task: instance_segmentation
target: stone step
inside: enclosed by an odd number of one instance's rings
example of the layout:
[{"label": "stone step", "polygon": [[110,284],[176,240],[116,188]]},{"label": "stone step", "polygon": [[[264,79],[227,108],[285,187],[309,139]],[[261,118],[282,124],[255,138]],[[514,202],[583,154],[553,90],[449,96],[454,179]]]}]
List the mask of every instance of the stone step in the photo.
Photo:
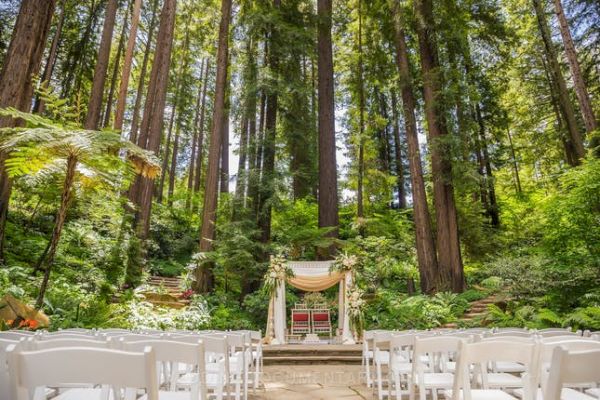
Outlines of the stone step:
[{"label": "stone step", "polygon": [[265,365],[282,365],[286,364],[307,365],[330,364],[346,364],[351,365],[360,364],[362,359],[362,349],[361,345],[308,345],[299,344],[297,345],[268,345],[263,348],[264,361]]}]

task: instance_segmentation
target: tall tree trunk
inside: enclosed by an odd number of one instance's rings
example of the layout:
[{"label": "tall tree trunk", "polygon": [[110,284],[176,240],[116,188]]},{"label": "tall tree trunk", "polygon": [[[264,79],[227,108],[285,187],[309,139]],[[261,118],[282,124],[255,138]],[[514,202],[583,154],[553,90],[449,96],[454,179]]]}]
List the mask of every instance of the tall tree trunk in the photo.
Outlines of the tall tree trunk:
[{"label": "tall tree trunk", "polygon": [[499,207],[498,205],[495,191],[494,180],[490,157],[487,145],[485,123],[482,113],[481,107],[479,103],[476,103],[476,117],[479,127],[479,140],[482,152],[483,166],[485,173],[485,190],[487,191],[488,205],[487,210],[486,210],[492,226],[497,228],[500,224],[499,213]]},{"label": "tall tree trunk", "polygon": [[415,112],[416,103],[410,70],[409,58],[401,14],[398,2],[394,10],[396,31],[395,29],[396,61],[399,73],[405,127],[408,152],[408,157],[412,189],[417,257],[419,268],[421,290],[425,293],[431,293],[437,291],[438,273],[438,265],[430,214],[428,207],[426,190],[423,175],[418,138],[418,133]]},{"label": "tall tree trunk", "polygon": [[362,0],[359,0],[358,5],[359,31],[358,29],[358,80],[359,102],[359,123],[358,154],[357,198],[357,217],[359,220],[359,233],[364,237],[364,225],[362,221],[364,218],[364,192],[364,185],[363,185],[365,166],[364,155],[364,144],[365,116],[364,118],[365,108],[364,75],[362,37]]},{"label": "tall tree trunk", "polygon": [[117,10],[118,0],[108,0],[99,51],[95,68],[92,86],[85,123],[84,125],[86,129],[96,130],[99,126],[101,110],[105,84],[109,61],[111,45]]},{"label": "tall tree trunk", "polygon": [[228,93],[223,117],[223,124],[222,133],[223,135],[221,147],[221,154],[220,177],[220,193],[229,193],[229,151],[230,143],[229,138],[230,134],[229,117],[229,95]]},{"label": "tall tree trunk", "polygon": [[398,108],[397,96],[393,89],[391,93],[392,106],[393,126],[395,157],[395,162],[397,179],[398,193],[399,209],[406,209],[406,194],[404,178],[404,169],[402,157],[402,143],[400,137],[400,132]]},{"label": "tall tree trunk", "polygon": [[148,37],[141,68],[135,102],[132,114],[132,119],[130,137],[130,141],[139,145],[138,140],[139,118],[141,105],[143,97],[143,92],[145,85],[145,80],[149,59],[152,49],[153,36],[157,21],[158,5],[158,0],[154,0],[152,8],[152,15],[148,31]]},{"label": "tall tree trunk", "polygon": [[[56,62],[58,52],[58,48],[60,43],[65,17],[66,0],[62,0],[61,5],[61,12],[57,24],[55,33],[53,37],[47,59],[41,79],[41,87],[44,89],[48,88]],[[41,114],[45,111],[44,100],[37,96],[33,108],[33,112]]]},{"label": "tall tree trunk", "polygon": [[44,274],[38,295],[35,305],[35,309],[40,310],[44,303],[44,298],[47,288],[54,260],[60,239],[70,201],[78,161],[76,156],[70,155],[67,160],[67,166],[65,180],[64,180],[60,206],[56,215],[50,243],[46,257]]},{"label": "tall tree trunk", "polygon": [[[336,157],[334,99],[333,61],[331,28],[332,24],[332,0],[318,0],[318,107],[319,157],[319,185],[318,208],[318,226],[333,228],[329,235],[334,238],[338,236],[339,221],[338,212],[337,171]],[[328,254],[321,254],[322,257],[330,257],[334,249],[329,249]]]},{"label": "tall tree trunk", "polygon": [[[128,88],[136,42],[142,3],[142,0],[134,0],[131,22],[125,55],[123,63],[121,78],[115,113],[115,118],[113,126],[115,130],[121,131],[123,126]],[[149,32],[149,38],[152,36]],[[143,77],[139,77],[143,80]]]},{"label": "tall tree trunk", "polygon": [[167,200],[170,207],[173,202],[174,189],[175,185],[176,178],[177,162],[177,158],[179,150],[179,144],[181,128],[181,114],[178,117],[178,123],[173,142],[173,146],[171,158],[169,177],[169,181],[167,195]]},{"label": "tall tree trunk", "polygon": [[452,182],[452,169],[450,149],[443,145],[443,140],[448,134],[442,101],[442,94],[441,71],[437,54],[437,46],[434,40],[435,35],[432,0],[416,0],[414,4],[417,22],[416,27],[418,37],[421,65],[423,77],[423,89],[431,155],[434,201],[436,212],[437,239],[436,243],[438,255],[439,281],[436,288],[440,290],[451,290],[455,292],[461,292],[465,286],[458,230],[457,212],[454,197],[454,190]]},{"label": "tall tree trunk", "polygon": [[[145,104],[141,130],[138,140],[139,146],[157,155],[160,145],[169,76],[177,0],[165,0],[160,19],[160,24],[157,36],[156,50],[151,72]],[[136,250],[138,256],[130,256],[128,261],[127,282],[132,285],[139,279],[141,266],[137,262],[145,257],[145,243],[149,232],[154,183],[153,179],[137,175],[129,193],[132,203],[136,205],[137,210],[133,224],[137,237],[141,243],[141,247]]]},{"label": "tall tree trunk", "polygon": [[561,0],[554,0],[555,11],[559,22],[559,26],[567,58],[573,78],[575,90],[580,107],[587,132],[589,133],[598,128],[597,121],[593,111],[589,94],[581,72],[574,43],[571,34],[568,22],[562,6]]},{"label": "tall tree trunk", "polygon": [[240,125],[240,139],[238,155],[238,168],[235,193],[236,201],[236,205],[233,210],[234,214],[238,211],[238,208],[244,206],[245,189],[246,188],[247,170],[246,163],[247,165],[248,145],[248,131],[249,125],[247,113],[245,113],[242,117]]},{"label": "tall tree trunk", "polygon": [[560,105],[560,109],[563,116],[576,157],[575,164],[579,164],[585,155],[585,151],[580,133],[578,130],[574,109],[570,99],[567,86],[559,64],[555,48],[552,41],[550,29],[546,18],[543,0],[532,0],[534,7],[538,23],[538,27],[544,44],[547,62],[558,92],[557,93]]},{"label": "tall tree trunk", "polygon": [[[55,0],[22,0],[9,47],[5,56],[0,75],[0,108],[13,107],[26,112],[30,110],[33,93],[33,77],[39,71],[45,45],[52,19],[55,4]],[[4,166],[6,156],[5,152],[0,152],[0,260],[4,260],[4,242],[6,221],[12,185]],[[16,126],[17,121],[7,117],[0,117],[0,128]]]},{"label": "tall tree trunk", "polygon": [[124,50],[126,33],[127,31],[127,12],[123,18],[123,24],[121,33],[114,62],[110,86],[108,94],[104,116],[103,127],[108,127],[110,123],[112,108],[118,75],[120,64],[121,56]]},{"label": "tall tree trunk", "polygon": [[[276,88],[279,77],[279,66],[280,44],[278,43],[279,37],[279,27],[273,24],[270,28],[268,66],[272,77],[274,77],[275,81],[269,90],[267,96],[267,103],[265,113],[265,126],[263,143],[264,155],[260,185],[259,204],[259,225],[261,232],[261,242],[266,243],[270,240],[271,232],[271,215],[272,213],[271,200],[274,194],[275,154],[276,128],[278,108],[278,92]],[[277,13],[281,3],[280,0],[273,0],[273,6]]]},{"label": "tall tree trunk", "polygon": [[522,189],[517,158],[516,155],[516,151],[513,143],[512,136],[510,129],[510,123],[507,118],[507,123],[506,130],[509,143],[511,154],[511,163],[513,168],[513,172],[515,181],[515,187],[517,195],[522,194]]},{"label": "tall tree trunk", "polygon": [[75,83],[78,88],[79,84],[78,81],[81,68],[85,60],[85,56],[88,44],[93,41],[93,36],[96,28],[96,24],[101,10],[103,2],[92,0],[90,4],[89,13],[85,25],[84,33],[80,39],[72,48],[69,52],[69,54],[66,71],[67,71],[66,75],[62,82],[62,92],[61,97],[65,98],[70,96],[73,83],[73,79],[77,79]]},{"label": "tall tree trunk", "polygon": [[168,172],[172,136],[175,120],[176,108],[178,93],[178,87],[175,94],[175,98],[172,106],[166,140],[163,149],[163,155],[161,169],[161,174],[159,183],[158,187],[156,191],[156,200],[158,203],[162,203],[164,191],[164,186]]},{"label": "tall tree trunk", "polygon": [[206,59],[205,67],[203,84],[199,128],[198,148],[196,155],[196,170],[194,180],[194,193],[199,193],[201,181],[202,166],[204,151],[205,123],[205,114],[208,83],[209,84],[208,78],[210,66],[210,58]]},{"label": "tall tree trunk", "polygon": [[[212,250],[212,243],[215,237],[216,229],[216,217],[218,196],[219,166],[223,128],[225,103],[228,83],[227,74],[229,55],[229,28],[231,16],[232,0],[221,0],[221,18],[219,31],[217,57],[217,67],[212,131],[210,137],[209,156],[207,168],[201,231],[199,248],[200,252],[206,252]],[[196,292],[206,293],[213,289],[213,277],[211,265],[203,265],[196,269],[196,280],[194,284]]]},{"label": "tall tree trunk", "polygon": [[194,117],[191,150],[188,173],[187,191],[186,202],[186,209],[190,209],[191,205],[193,190],[196,156],[197,146],[200,133],[199,120],[201,108],[203,79],[202,74],[203,73],[205,60],[202,58],[200,69],[201,76],[200,77],[200,83],[198,86],[198,93],[195,108],[195,115]]}]

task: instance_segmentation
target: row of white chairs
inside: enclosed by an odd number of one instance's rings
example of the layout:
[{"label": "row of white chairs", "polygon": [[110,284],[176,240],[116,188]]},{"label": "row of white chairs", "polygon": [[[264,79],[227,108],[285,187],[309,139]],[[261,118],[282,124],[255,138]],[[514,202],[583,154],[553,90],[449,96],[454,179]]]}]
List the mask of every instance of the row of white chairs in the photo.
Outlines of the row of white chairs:
[{"label": "row of white chairs", "polygon": [[[437,400],[439,392],[451,399],[511,399],[533,400],[553,399],[582,400],[600,399],[600,389],[596,386],[600,381],[600,376],[587,380],[585,385],[572,385],[559,392],[559,397],[551,397],[549,373],[559,367],[551,365],[553,351],[559,347],[564,351],[593,351],[597,357],[588,369],[600,372],[600,337],[596,335],[582,336],[582,332],[572,332],[565,330],[526,332],[522,330],[488,330],[482,329],[460,330],[444,330],[433,331],[368,331],[364,333],[363,350],[363,364],[368,385],[373,387],[379,399],[395,397],[399,400],[404,393],[413,400],[418,392],[420,400],[430,398]],[[387,368],[387,380],[383,375]]]},{"label": "row of white chairs", "polygon": [[67,400],[84,399],[100,400],[137,399],[141,389],[145,393],[143,398],[166,400],[203,400],[213,396],[219,400],[224,398],[247,399],[249,384],[254,391],[258,386],[262,367],[262,334],[257,331],[203,331],[199,332],[177,331],[139,331],[134,333],[126,330],[67,330],[56,332],[38,332],[34,334],[17,331],[0,332],[0,400],[45,399]]}]

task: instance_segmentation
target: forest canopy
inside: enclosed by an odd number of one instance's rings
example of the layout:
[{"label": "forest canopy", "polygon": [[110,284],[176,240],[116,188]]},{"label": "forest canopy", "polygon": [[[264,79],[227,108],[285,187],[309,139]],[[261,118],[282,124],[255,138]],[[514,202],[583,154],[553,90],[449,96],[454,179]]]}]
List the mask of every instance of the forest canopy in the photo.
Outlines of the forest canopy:
[{"label": "forest canopy", "polygon": [[[0,5],[0,297],[10,295],[49,314],[52,328],[78,326],[258,328],[265,329],[268,301],[263,279],[273,254],[292,260],[324,260],[356,257],[355,278],[365,297],[364,325],[383,328],[432,327],[450,324],[486,324],[536,327],[563,326],[600,330],[600,33],[600,2],[585,0],[5,0]],[[462,318],[470,302],[489,297],[497,301],[474,319]],[[336,293],[326,291],[306,298],[334,304]],[[290,305],[305,294],[288,288]]]}]

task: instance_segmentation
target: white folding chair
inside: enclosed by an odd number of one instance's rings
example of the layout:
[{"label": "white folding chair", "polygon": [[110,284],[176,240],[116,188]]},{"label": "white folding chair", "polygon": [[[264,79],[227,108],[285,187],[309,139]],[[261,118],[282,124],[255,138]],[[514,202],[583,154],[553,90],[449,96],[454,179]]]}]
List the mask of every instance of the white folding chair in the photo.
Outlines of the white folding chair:
[{"label": "white folding chair", "polygon": [[32,351],[59,348],[79,347],[94,348],[99,348],[110,349],[112,344],[110,337],[104,340],[82,339],[78,339],[57,337],[49,340],[33,340],[31,339],[27,340],[27,349]]},{"label": "white folding chair", "polygon": [[[525,371],[520,378],[523,391],[523,400],[533,400],[533,386],[534,379],[533,374],[536,355],[536,343],[501,341],[493,340],[473,343],[461,342],[459,348],[457,367],[454,378],[452,391],[445,393],[454,400],[513,400],[517,398],[499,388],[490,386],[488,378],[488,364],[494,362],[516,362],[525,366]],[[480,389],[472,389],[471,369],[474,365],[474,376],[479,378]]]},{"label": "white folding chair", "polygon": [[22,341],[14,340],[9,340],[1,338],[0,339],[0,400],[13,400],[10,395],[9,389],[9,375],[7,354],[9,347],[14,348],[20,350],[21,345]]},{"label": "white folding chair", "polygon": [[36,340],[40,341],[60,339],[93,340],[103,340],[106,338],[98,336],[95,334],[71,333],[65,332],[53,332],[51,333],[44,333],[40,335],[37,335],[33,337]]},{"label": "white folding chair", "polygon": [[[136,353],[113,350],[75,347],[76,348],[59,348],[35,351],[20,352],[10,348],[8,357],[11,376],[11,394],[13,399],[18,400],[40,399],[45,398],[42,389],[48,386],[59,387],[65,384],[101,384],[102,388],[82,389],[74,389],[68,390],[53,399],[58,400],[105,400],[109,399],[111,388],[126,388],[126,399],[133,399],[137,389],[145,389],[149,400],[158,400],[158,390],[156,378],[156,368],[154,354],[151,348],[146,348],[144,352]],[[113,398],[120,398],[120,393],[113,393]]]},{"label": "white folding chair", "polygon": [[235,396],[236,400],[240,400],[241,395],[245,400],[247,399],[248,385],[248,372],[251,365],[250,344],[250,336],[248,333],[236,332],[228,332],[226,334],[230,348],[230,366],[232,382],[235,386]]},{"label": "white folding chair", "polygon": [[582,331],[579,330],[574,332],[568,329],[556,329],[554,330],[545,330],[535,331],[535,334],[540,337],[546,338],[560,336],[565,336],[582,337]]},{"label": "white folding chair", "polygon": [[227,397],[231,399],[230,386],[231,378],[229,348],[228,339],[226,335],[214,335],[202,335],[201,337],[204,344],[206,364],[206,385],[208,390],[212,390],[213,395],[219,400],[223,399],[224,393],[227,393]]},{"label": "white folding chair", "polygon": [[35,336],[37,335],[33,332],[27,331],[18,331],[13,330],[9,331],[0,331],[0,339],[11,340],[20,341],[18,340]]},{"label": "white folding chair", "polygon": [[459,337],[448,335],[422,338],[417,335],[414,340],[412,372],[409,378],[409,398],[413,400],[415,387],[418,388],[420,400],[426,400],[426,391],[430,391],[434,400],[438,399],[438,390],[448,390],[452,388],[454,377],[454,373],[447,371],[447,362],[451,360],[458,350],[460,344],[464,339]]},{"label": "white folding chair", "polygon": [[[379,400],[382,400],[384,395],[383,388],[383,367],[389,365],[390,355],[389,350],[392,331],[378,331],[374,333],[373,342],[373,359],[375,370],[375,385],[372,387],[377,390],[377,395]],[[389,395],[389,386],[387,391],[385,395]]]},{"label": "white folding chair", "polygon": [[[523,364],[517,362],[505,361],[501,361],[497,362],[491,362],[492,372],[497,373],[507,373],[512,374],[525,372],[525,368]],[[481,337],[476,339],[475,341],[482,341],[486,342],[497,341],[507,341],[515,343],[534,343],[536,339],[535,336],[502,336]]]},{"label": "white folding chair", "polygon": [[372,363],[374,353],[373,346],[373,341],[374,335],[376,331],[371,330],[371,331],[363,331],[362,355],[362,359],[361,363],[365,374],[367,387],[372,387],[372,377],[370,368]]},{"label": "white folding chair", "polygon": [[[549,373],[551,368],[552,356],[554,351],[558,346],[568,351],[579,351],[600,350],[600,343],[583,337],[572,337],[568,340],[551,340],[555,338],[542,339],[539,344],[536,377],[536,387],[541,386],[537,393],[537,400],[543,400],[545,397],[542,392],[546,385],[549,378]],[[585,389],[596,386],[588,382],[582,385],[567,385],[570,386],[562,389],[562,396],[563,400],[582,400],[587,398],[582,392],[574,389]],[[596,367],[600,368],[600,358]]]},{"label": "white folding chair", "polygon": [[408,387],[409,381],[408,377],[412,370],[412,365],[411,361],[414,342],[414,334],[392,334],[390,338],[390,346],[389,377],[388,387],[392,388],[392,383],[397,400],[400,400],[403,392],[402,387],[403,381]]},{"label": "white folding chair", "polygon": [[545,386],[544,395],[545,400],[563,400],[564,384],[570,385],[583,383],[586,384],[592,382],[596,383],[600,382],[600,370],[599,366],[600,354],[600,350],[575,351],[571,352],[561,345],[554,348],[549,374],[548,380]]},{"label": "white folding chair", "polygon": [[[206,378],[204,345],[201,340],[197,340],[195,344],[166,340],[145,340],[147,341],[129,342],[123,343],[123,349],[127,351],[131,351],[135,352],[140,351],[147,347],[151,347],[154,350],[157,363],[164,368],[168,365],[168,369],[164,375],[170,377],[165,383],[168,391],[159,390],[159,400],[206,400],[207,396],[205,378]],[[179,376],[179,364],[189,366],[192,372],[188,373],[182,381]],[[181,387],[189,388],[189,392],[176,392]]]}]

